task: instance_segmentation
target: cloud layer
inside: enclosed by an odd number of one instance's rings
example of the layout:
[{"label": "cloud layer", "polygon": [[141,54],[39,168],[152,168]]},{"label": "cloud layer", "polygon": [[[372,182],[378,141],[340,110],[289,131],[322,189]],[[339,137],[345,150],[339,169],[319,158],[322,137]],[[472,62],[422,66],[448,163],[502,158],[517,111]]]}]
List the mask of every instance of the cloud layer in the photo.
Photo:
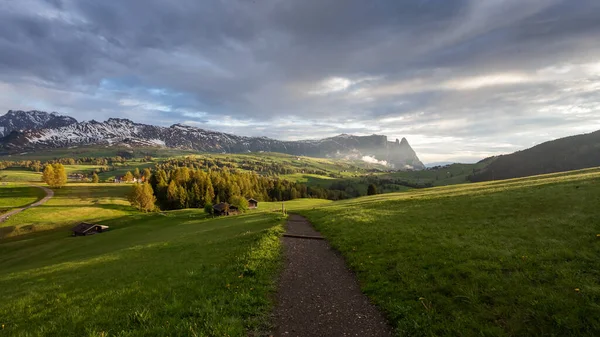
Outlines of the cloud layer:
[{"label": "cloud layer", "polygon": [[168,125],[181,122],[201,127],[240,134],[293,139],[324,137],[341,133],[384,134],[392,138],[407,137],[424,162],[448,160],[472,161],[494,154],[510,152],[553,138],[600,129],[600,3],[596,0],[409,0],[403,1],[283,0],[183,0],[168,2],[157,0],[22,0],[0,2],[0,109],[35,109],[57,111],[82,119],[104,119],[117,116],[154,124]]}]

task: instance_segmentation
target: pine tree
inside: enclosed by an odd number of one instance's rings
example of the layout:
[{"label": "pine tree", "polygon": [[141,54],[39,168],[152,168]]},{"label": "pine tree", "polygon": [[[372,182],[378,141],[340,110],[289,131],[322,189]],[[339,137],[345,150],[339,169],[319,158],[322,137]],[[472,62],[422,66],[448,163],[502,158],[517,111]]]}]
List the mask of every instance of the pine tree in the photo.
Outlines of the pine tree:
[{"label": "pine tree", "polygon": [[187,204],[188,198],[187,192],[183,186],[179,186],[178,191],[178,197],[179,205],[178,203],[179,208],[184,209],[182,208],[187,208]]},{"label": "pine tree", "polygon": [[139,168],[136,167],[133,173],[133,176],[137,179],[139,179],[141,177],[140,173]]},{"label": "pine tree", "polygon": [[375,195],[377,194],[377,190],[375,185],[373,184],[369,184],[368,187],[367,191],[367,195]]},{"label": "pine tree", "polygon": [[176,203],[179,199],[178,191],[178,187],[174,180],[171,180],[171,181],[168,186],[167,191],[167,200],[171,208],[172,208],[176,207]]},{"label": "pine tree", "polygon": [[99,176],[94,172],[92,176],[92,182],[94,183],[98,183],[99,181]]}]

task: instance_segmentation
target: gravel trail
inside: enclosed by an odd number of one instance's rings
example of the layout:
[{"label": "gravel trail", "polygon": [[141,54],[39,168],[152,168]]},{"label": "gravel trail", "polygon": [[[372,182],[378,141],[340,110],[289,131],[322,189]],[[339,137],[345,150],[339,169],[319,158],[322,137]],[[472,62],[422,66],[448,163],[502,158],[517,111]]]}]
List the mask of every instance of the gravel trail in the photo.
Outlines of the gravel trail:
[{"label": "gravel trail", "polygon": [[[330,247],[326,240],[312,240],[300,238],[283,237],[285,260],[285,267],[280,279],[278,294],[278,303],[274,312],[276,328],[274,336],[392,336],[391,329],[379,311],[360,290],[358,283],[353,273],[348,270],[342,257]],[[304,217],[290,214],[285,234],[321,236]]]}]

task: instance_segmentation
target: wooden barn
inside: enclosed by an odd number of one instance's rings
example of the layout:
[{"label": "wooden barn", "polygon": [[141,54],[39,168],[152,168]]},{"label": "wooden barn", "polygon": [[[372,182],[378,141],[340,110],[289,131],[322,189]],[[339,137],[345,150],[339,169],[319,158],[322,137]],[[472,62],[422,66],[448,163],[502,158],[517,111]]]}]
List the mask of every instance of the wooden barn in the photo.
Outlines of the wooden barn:
[{"label": "wooden barn", "polygon": [[248,208],[250,209],[254,209],[258,208],[258,201],[256,199],[250,198],[252,199],[248,199]]},{"label": "wooden barn", "polygon": [[71,229],[72,233],[72,236],[82,236],[91,235],[104,232],[108,230],[109,226],[106,226],[82,222]]},{"label": "wooden barn", "polygon": [[239,209],[235,206],[229,204],[225,202],[220,203],[213,206],[213,214],[219,216],[221,216],[234,215],[239,213]]}]

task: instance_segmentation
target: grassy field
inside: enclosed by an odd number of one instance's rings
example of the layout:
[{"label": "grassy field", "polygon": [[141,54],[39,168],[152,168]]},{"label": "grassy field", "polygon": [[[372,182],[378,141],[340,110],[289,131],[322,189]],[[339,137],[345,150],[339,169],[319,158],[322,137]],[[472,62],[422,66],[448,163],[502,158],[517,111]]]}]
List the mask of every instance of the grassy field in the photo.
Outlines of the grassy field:
[{"label": "grassy field", "polygon": [[14,216],[0,224],[0,237],[16,235],[34,231],[41,231],[74,224],[83,221],[98,221],[125,216],[137,212],[129,204],[125,197],[132,187],[128,184],[97,184],[71,183],[66,186],[55,190],[55,196],[43,205],[26,210]]},{"label": "grassy field", "polygon": [[112,228],[108,232],[87,237],[70,237],[67,230],[25,235],[0,241],[0,286],[2,293],[0,312],[1,336],[232,336],[264,335],[269,328],[268,318],[272,305],[272,296],[281,258],[279,236],[282,231],[282,219],[275,214],[259,213],[241,216],[206,220],[200,209],[160,213],[115,218],[102,222]]},{"label": "grassy field", "polygon": [[8,184],[4,185],[0,185],[0,213],[3,213],[11,209],[25,206],[34,202],[44,197],[45,193],[42,189],[34,187],[15,184]]},{"label": "grassy field", "polygon": [[123,156],[125,153],[128,157],[139,158],[146,156],[165,158],[182,155],[195,154],[195,151],[190,151],[174,149],[154,147],[139,147],[133,148],[129,147],[109,146],[81,146],[81,147],[50,149],[46,149],[43,151],[0,156],[0,160],[16,161],[23,160],[35,160],[46,161],[61,158],[105,157]]},{"label": "grassy field", "polygon": [[42,178],[42,172],[36,172],[23,168],[8,168],[0,171],[0,177],[2,177],[2,181],[13,182],[40,182]]},{"label": "grassy field", "polygon": [[349,265],[357,274],[363,290],[382,309],[401,336],[543,336],[600,336],[600,220],[600,169],[591,169],[583,171],[477,184],[457,185],[361,198],[332,203],[315,209],[301,210],[345,257]]}]

